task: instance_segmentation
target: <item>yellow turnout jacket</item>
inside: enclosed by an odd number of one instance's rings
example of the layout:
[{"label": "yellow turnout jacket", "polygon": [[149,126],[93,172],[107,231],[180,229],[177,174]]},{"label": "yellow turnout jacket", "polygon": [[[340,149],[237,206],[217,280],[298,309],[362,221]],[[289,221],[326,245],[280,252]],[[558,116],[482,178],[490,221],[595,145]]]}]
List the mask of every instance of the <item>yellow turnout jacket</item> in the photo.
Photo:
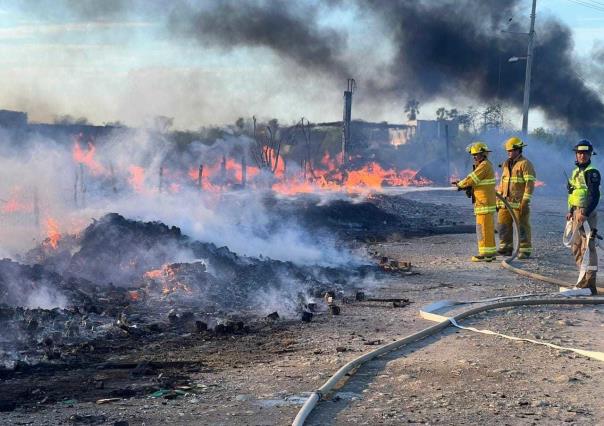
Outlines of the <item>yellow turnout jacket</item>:
[{"label": "yellow turnout jacket", "polygon": [[487,159],[483,159],[467,177],[458,183],[458,187],[463,188],[471,187],[474,201],[474,212],[476,215],[492,213],[496,211],[496,198],[495,191],[496,181],[492,163]]},{"label": "yellow turnout jacket", "polygon": [[[519,209],[522,200],[531,200],[535,186],[536,176],[534,168],[531,162],[521,155],[514,161],[507,159],[502,165],[502,175],[498,190],[501,195],[507,200],[514,209]],[[503,207],[503,203],[498,200],[498,206]]]}]

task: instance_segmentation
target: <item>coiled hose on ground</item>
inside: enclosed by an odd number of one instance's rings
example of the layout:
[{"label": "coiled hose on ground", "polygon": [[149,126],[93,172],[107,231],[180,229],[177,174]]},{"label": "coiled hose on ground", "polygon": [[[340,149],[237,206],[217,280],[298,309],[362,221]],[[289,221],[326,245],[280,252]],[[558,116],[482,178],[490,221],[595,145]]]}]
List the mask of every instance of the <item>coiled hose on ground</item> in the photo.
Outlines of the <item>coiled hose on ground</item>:
[{"label": "coiled hose on ground", "polygon": [[[292,424],[294,426],[303,426],[307,418],[322,397],[332,391],[337,384],[352,371],[370,360],[444,330],[455,322],[486,311],[510,307],[538,305],[595,305],[604,304],[604,299],[591,298],[573,299],[557,299],[542,298],[536,299],[503,301],[473,308],[460,313],[455,316],[408,336],[383,346],[354,359],[343,366],[318,389],[312,392],[296,416]],[[501,265],[512,272],[538,280],[563,287],[573,287],[574,285],[566,282],[523,270],[510,265],[517,255],[519,250],[519,224],[511,206],[498,192],[497,197],[505,206],[512,216],[516,235],[513,253],[509,258],[502,261]],[[604,292],[602,288],[598,286],[598,293]]]}]

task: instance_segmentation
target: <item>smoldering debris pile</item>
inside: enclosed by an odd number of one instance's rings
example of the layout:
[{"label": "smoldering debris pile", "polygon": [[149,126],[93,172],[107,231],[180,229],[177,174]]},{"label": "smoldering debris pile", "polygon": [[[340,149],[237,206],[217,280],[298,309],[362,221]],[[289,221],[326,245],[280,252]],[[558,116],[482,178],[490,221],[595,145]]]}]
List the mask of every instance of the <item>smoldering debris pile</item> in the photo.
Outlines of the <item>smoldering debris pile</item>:
[{"label": "smoldering debris pile", "polygon": [[[264,321],[275,311],[280,318],[308,319],[311,310],[317,306],[316,299],[329,291],[345,292],[361,286],[367,276],[378,277],[385,273],[378,265],[362,261],[342,250],[342,259],[331,266],[306,265],[263,257],[242,256],[224,247],[190,238],[177,227],[161,223],[131,220],[111,212],[94,221],[77,235],[63,235],[53,241],[47,240],[17,259],[20,263],[7,259],[0,261],[0,363],[11,366],[43,360],[82,361],[82,348],[95,347],[95,351],[83,350],[87,357],[104,353],[99,348],[121,341],[133,343],[131,339],[164,339],[168,336],[191,332],[212,333],[243,333],[248,325]],[[381,239],[446,232],[464,232],[462,217],[450,208],[439,206],[440,214],[434,214],[435,205],[419,203],[398,197],[378,195],[358,200],[349,198],[326,201],[317,196],[309,195],[292,198],[266,196],[263,202],[274,225],[276,235],[292,224],[302,225],[307,238],[319,248],[321,238],[331,238],[335,233],[342,247],[357,240]]]},{"label": "smoldering debris pile", "polygon": [[180,229],[156,222],[145,223],[127,219],[113,212],[90,224],[80,235],[62,238],[53,250],[45,243],[27,253],[23,260],[34,265],[23,265],[7,259],[0,262],[0,337],[3,349],[0,358],[4,365],[52,358],[66,360],[71,352],[65,348],[76,348],[94,341],[111,339],[152,338],[152,334],[179,333],[188,331],[243,332],[246,322],[257,320],[274,311],[294,317],[303,313],[316,295],[328,289],[342,289],[344,285],[375,271],[375,267],[358,265],[344,268],[308,266],[270,259],[239,256],[227,248],[193,240],[181,233]]},{"label": "smoldering debris pile", "polygon": [[[86,228],[78,239],[66,240],[67,248],[59,241],[55,256],[51,253],[41,260],[37,248],[29,253],[28,258],[37,260],[44,267],[67,277],[88,280],[103,285],[131,288],[147,284],[151,280],[190,282],[193,276],[213,287],[217,287],[231,296],[222,300],[210,300],[224,308],[245,308],[232,300],[237,297],[247,300],[250,293],[271,289],[284,289],[292,282],[296,282],[295,288],[307,288],[299,283],[313,284],[321,281],[338,282],[350,278],[350,272],[342,273],[344,269],[312,266],[301,266],[293,263],[264,258],[258,258],[237,255],[227,248],[194,240],[183,234],[178,227],[170,227],[160,222],[142,222],[127,219],[118,214],[112,213],[106,215]],[[209,288],[201,295],[207,299]],[[171,293],[168,288],[163,288],[164,293]],[[65,259],[66,253],[71,253],[69,259]],[[229,293],[236,290],[237,295]]]},{"label": "smoldering debris pile", "polygon": [[470,215],[451,206],[441,206],[413,201],[401,195],[372,194],[370,197],[357,200],[351,199],[334,200],[324,204],[316,195],[301,196],[295,199],[285,199],[275,200],[272,209],[280,212],[281,217],[290,217],[319,233],[323,231],[330,234],[335,234],[343,241],[395,241],[402,238],[447,233],[471,233],[475,231],[474,225],[465,223]]}]

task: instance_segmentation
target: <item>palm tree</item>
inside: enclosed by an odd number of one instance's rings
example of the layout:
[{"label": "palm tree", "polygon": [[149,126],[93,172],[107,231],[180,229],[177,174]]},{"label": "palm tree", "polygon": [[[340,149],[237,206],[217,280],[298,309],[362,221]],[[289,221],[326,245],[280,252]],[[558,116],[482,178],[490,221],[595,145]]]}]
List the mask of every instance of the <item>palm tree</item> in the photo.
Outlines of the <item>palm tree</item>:
[{"label": "palm tree", "polygon": [[412,121],[417,119],[417,115],[420,113],[419,108],[419,103],[420,102],[415,99],[409,99],[406,104],[404,111],[407,115],[408,120]]},{"label": "palm tree", "polygon": [[436,114],[437,120],[445,120],[445,119],[447,115],[447,110],[443,107],[439,107],[441,108],[437,109]]}]

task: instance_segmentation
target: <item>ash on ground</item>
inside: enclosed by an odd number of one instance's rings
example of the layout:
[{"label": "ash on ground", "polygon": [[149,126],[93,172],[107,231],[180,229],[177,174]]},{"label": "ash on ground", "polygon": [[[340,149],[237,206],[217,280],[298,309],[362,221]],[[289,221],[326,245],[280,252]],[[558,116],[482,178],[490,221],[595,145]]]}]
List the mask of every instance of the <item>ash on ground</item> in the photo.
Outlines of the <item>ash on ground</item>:
[{"label": "ash on ground", "polygon": [[[113,365],[111,360],[131,352],[137,347],[165,344],[192,338],[210,341],[270,330],[311,320],[314,315],[331,315],[340,311],[325,303],[325,294],[338,298],[363,286],[365,279],[378,280],[387,273],[372,259],[354,256],[336,266],[304,265],[262,257],[241,256],[224,247],[191,239],[178,228],[157,222],[139,222],[112,212],[95,221],[77,235],[64,236],[53,248],[46,241],[17,260],[5,259],[0,262],[0,378],[34,380],[51,372],[100,368],[134,368],[147,361],[138,359]],[[294,220],[303,225],[310,235],[331,235],[343,246],[351,246],[371,235],[384,239],[400,238],[405,236],[467,231],[457,212],[439,209],[447,219],[437,219],[435,206],[387,196],[377,196],[362,202],[338,200],[324,203],[317,197],[307,196],[292,200],[269,198],[266,203],[274,217],[284,218],[281,227]],[[16,394],[0,400],[0,408],[9,410],[30,400],[30,394]],[[50,403],[60,397],[61,387],[44,392],[54,397],[44,401]],[[130,392],[130,396],[148,392],[146,388]]]}]

